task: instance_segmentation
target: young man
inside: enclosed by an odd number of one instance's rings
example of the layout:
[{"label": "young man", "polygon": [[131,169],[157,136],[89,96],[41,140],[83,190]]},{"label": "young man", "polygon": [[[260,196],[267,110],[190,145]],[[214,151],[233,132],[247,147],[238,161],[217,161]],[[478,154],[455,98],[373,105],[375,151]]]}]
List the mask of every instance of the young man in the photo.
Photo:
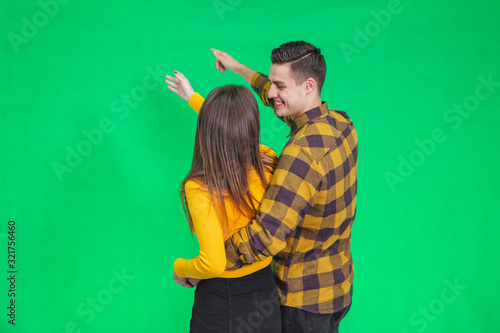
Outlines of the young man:
[{"label": "young man", "polygon": [[273,108],[276,115],[291,127],[289,139],[282,151],[277,167],[261,205],[260,212],[247,227],[241,229],[226,242],[227,268],[231,269],[272,256],[280,298],[283,332],[338,332],[339,322],[350,309],[354,271],[350,250],[351,228],[356,212],[357,160],[357,135],[352,122],[345,112],[329,109],[320,95],[326,73],[325,61],[318,48],[306,42],[300,41],[285,43],[272,51],[270,73],[268,77],[243,65],[224,52],[211,49],[216,58],[216,68],[222,72],[228,69],[243,76],[261,98],[264,104]]}]

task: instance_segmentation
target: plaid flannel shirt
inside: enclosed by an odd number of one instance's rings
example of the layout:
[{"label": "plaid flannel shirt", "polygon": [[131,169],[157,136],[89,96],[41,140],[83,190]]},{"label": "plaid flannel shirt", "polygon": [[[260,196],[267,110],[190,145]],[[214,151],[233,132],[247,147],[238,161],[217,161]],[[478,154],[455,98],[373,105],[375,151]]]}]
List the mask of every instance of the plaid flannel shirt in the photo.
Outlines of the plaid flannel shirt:
[{"label": "plaid flannel shirt", "polygon": [[[288,116],[279,117],[291,127],[288,141],[282,151],[276,168],[258,213],[249,225],[241,229],[226,241],[227,268],[232,269],[272,256],[281,304],[314,313],[326,314],[340,311],[351,303],[354,268],[350,250],[351,228],[356,213],[357,161],[357,135],[352,122],[345,112],[329,109],[324,101],[321,105],[293,118]],[[257,72],[252,79],[252,86],[266,106],[274,107],[274,100],[267,97],[271,83],[267,76]]]}]

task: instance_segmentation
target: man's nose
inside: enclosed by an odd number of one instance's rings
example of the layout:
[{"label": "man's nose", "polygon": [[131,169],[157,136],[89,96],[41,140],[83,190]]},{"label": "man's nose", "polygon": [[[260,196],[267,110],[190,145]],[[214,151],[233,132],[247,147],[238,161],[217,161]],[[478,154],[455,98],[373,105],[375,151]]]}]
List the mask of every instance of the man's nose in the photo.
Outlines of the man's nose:
[{"label": "man's nose", "polygon": [[275,90],[274,85],[271,85],[271,86],[268,92],[268,98],[273,98],[277,97],[276,88]]}]

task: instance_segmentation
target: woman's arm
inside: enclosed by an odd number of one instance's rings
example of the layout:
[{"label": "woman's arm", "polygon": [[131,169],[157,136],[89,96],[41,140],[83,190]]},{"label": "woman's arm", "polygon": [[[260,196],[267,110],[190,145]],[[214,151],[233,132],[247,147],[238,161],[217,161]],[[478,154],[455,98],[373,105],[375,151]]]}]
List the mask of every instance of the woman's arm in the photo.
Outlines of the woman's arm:
[{"label": "woman's arm", "polygon": [[175,77],[167,75],[166,76],[167,79],[164,81],[168,84],[168,88],[175,93],[188,102],[191,107],[198,113],[204,100],[204,99],[199,93],[195,93],[187,79],[183,74],[177,71],[174,71]]},{"label": "woman's arm", "polygon": [[225,253],[223,232],[209,194],[201,190],[198,185],[193,182],[187,181],[185,189],[188,208],[192,218],[200,249],[200,254],[196,257],[192,259],[188,259],[178,258],[174,263],[174,271],[179,278],[189,278],[206,279],[220,276],[224,273],[226,265],[226,257]]},{"label": "woman's arm", "polygon": [[[202,96],[198,93],[195,93],[187,79],[183,74],[175,70],[174,72],[175,77],[167,75],[165,82],[169,84],[168,88],[187,101],[190,106],[198,113],[204,100]],[[181,276],[185,276],[185,274],[190,272],[196,266],[195,263],[200,261],[204,256],[206,254],[200,251],[200,256],[191,260],[188,260],[180,258],[174,264],[174,281],[182,286],[191,288],[197,285],[200,280],[192,277],[179,277],[177,273],[182,271]],[[192,197],[187,199],[195,205]],[[204,229],[201,227],[195,228],[198,229]],[[204,252],[210,252],[209,250]],[[224,257],[225,259],[225,252]]]}]

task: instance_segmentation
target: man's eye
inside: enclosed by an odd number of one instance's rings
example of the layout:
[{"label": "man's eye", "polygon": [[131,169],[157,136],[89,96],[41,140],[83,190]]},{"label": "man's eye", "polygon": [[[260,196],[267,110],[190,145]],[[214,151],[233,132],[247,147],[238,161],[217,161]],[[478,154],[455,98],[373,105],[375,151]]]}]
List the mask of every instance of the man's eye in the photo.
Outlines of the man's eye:
[{"label": "man's eye", "polygon": [[278,89],[283,89],[285,87],[283,86],[279,86],[278,84],[278,87],[277,85]]}]

